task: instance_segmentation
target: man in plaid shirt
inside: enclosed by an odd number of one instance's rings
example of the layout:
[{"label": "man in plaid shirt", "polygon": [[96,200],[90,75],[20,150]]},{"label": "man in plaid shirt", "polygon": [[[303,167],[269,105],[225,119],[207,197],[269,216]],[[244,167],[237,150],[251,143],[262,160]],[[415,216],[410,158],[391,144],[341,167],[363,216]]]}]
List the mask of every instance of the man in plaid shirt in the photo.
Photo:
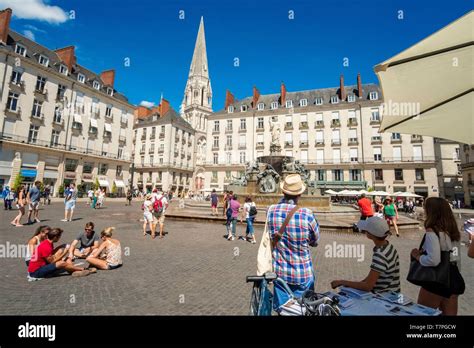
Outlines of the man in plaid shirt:
[{"label": "man in plaid shirt", "polygon": [[[319,239],[319,225],[311,210],[307,208],[298,208],[294,213],[280,237],[278,235],[280,228],[288,215],[295,207],[301,194],[305,191],[306,187],[298,174],[289,174],[280,185],[284,195],[283,199],[277,204],[269,207],[268,214],[268,229],[271,238],[275,243],[273,250],[273,264],[274,270],[278,277],[287,282],[290,288],[297,297],[301,296],[305,290],[309,289],[313,290],[315,280],[310,250],[309,246],[316,246]],[[286,304],[291,305],[289,302],[290,298],[285,290],[276,282],[273,290],[275,290],[274,309],[278,311]]]}]

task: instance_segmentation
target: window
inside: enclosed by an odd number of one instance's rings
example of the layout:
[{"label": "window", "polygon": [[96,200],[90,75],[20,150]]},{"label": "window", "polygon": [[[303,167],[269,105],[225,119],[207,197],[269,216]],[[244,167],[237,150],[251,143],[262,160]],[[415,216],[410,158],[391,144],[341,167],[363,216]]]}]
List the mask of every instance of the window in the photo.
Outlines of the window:
[{"label": "window", "polygon": [[318,105],[323,105],[323,98],[319,97],[317,99],[316,97],[315,104]]},{"label": "window", "polygon": [[301,99],[300,102],[300,107],[306,107],[307,105],[307,99]]},{"label": "window", "polygon": [[330,100],[331,104],[337,104],[339,101],[339,99],[337,95],[335,96],[331,96]]},{"label": "window", "polygon": [[292,137],[292,133],[291,132],[287,132],[286,134],[285,132],[285,143],[291,145],[293,141]]},{"label": "window", "polygon": [[110,118],[112,116],[111,111],[112,113],[112,105],[107,105],[106,107],[105,116]]},{"label": "window", "polygon": [[355,102],[355,95],[353,94],[349,94],[348,97],[348,102]]},{"label": "window", "polygon": [[225,179],[227,180],[231,179],[231,171],[225,171]]},{"label": "window", "polygon": [[242,130],[246,130],[246,119],[240,119],[240,129]]},{"label": "window", "polygon": [[264,145],[264,135],[262,134],[257,134],[257,145]]},{"label": "window", "polygon": [[403,181],[403,169],[394,169],[395,179],[397,181]]},{"label": "window", "polygon": [[85,75],[84,75],[80,73],[79,72],[77,79],[79,82],[84,83],[85,83]]},{"label": "window", "polygon": [[228,113],[233,113],[234,111],[234,106],[230,105],[227,109]]},{"label": "window", "polygon": [[213,164],[217,165],[218,163],[218,153],[213,153]]},{"label": "window", "polygon": [[350,161],[353,162],[358,162],[358,149],[356,148],[351,148],[350,150],[349,148]]},{"label": "window", "polygon": [[217,171],[212,171],[212,181],[217,182],[218,178]]},{"label": "window", "polygon": [[94,166],[94,163],[90,162],[84,162],[83,167],[83,173],[87,174],[91,174],[93,170]]},{"label": "window", "polygon": [[339,120],[339,112],[335,111],[337,112],[332,112],[332,120]]},{"label": "window", "polygon": [[48,67],[49,63],[49,59],[45,56],[44,55],[40,55],[38,60],[39,64],[43,65],[44,66]]},{"label": "window", "polygon": [[335,145],[339,145],[340,143],[340,130],[336,129],[335,128],[332,132],[332,143]]},{"label": "window", "polygon": [[348,113],[348,119],[350,120],[354,120],[355,122],[356,116],[356,111],[354,110],[349,110]]},{"label": "window", "polygon": [[26,56],[26,49],[23,45],[17,44],[16,43],[15,49],[15,53],[23,56]]},{"label": "window", "polygon": [[54,130],[52,131],[51,140],[51,146],[58,146],[59,144],[60,131]]},{"label": "window", "polygon": [[308,142],[308,133],[306,132],[301,132],[300,135],[300,143],[304,143],[307,144]]},{"label": "window", "polygon": [[154,155],[150,155],[149,158],[150,164],[153,165],[154,163]]},{"label": "window", "polygon": [[62,115],[60,106],[55,106],[54,117],[54,122],[58,124],[61,124],[62,120]]},{"label": "window", "polygon": [[360,169],[352,169],[349,171],[350,175],[350,180],[353,181],[361,181],[361,173]]},{"label": "window", "polygon": [[227,127],[226,131],[232,131],[233,127],[233,121],[231,120],[227,120]]},{"label": "window", "polygon": [[264,103],[259,103],[257,106],[257,110],[261,111],[264,110]]},{"label": "window", "polygon": [[401,140],[401,134],[399,133],[392,133],[391,138],[392,140],[396,140],[397,141]]},{"label": "window", "polygon": [[42,116],[42,108],[43,102],[36,99],[34,99],[33,107],[32,112],[32,116],[34,117],[41,118]]},{"label": "window", "polygon": [[393,147],[393,160],[396,161],[401,161],[401,147]]},{"label": "window", "polygon": [[382,151],[381,153],[382,149],[379,147],[375,147],[373,148],[374,154],[374,161],[382,161]]},{"label": "window", "polygon": [[291,115],[287,115],[286,117],[285,115],[285,123],[286,127],[292,127],[292,117]]},{"label": "window", "polygon": [[118,147],[118,151],[117,156],[119,159],[123,158],[123,147]]},{"label": "window", "polygon": [[214,132],[219,132],[220,130],[220,122],[218,121],[214,121]]},{"label": "window", "polygon": [[285,153],[286,156],[289,157],[293,157],[293,151],[291,150],[286,150]]},{"label": "window", "polygon": [[264,127],[264,119],[265,118],[261,117],[257,119],[257,129],[263,129]]},{"label": "window", "polygon": [[99,174],[102,175],[107,175],[108,168],[108,164],[102,163],[99,166]]},{"label": "window", "polygon": [[240,152],[240,164],[245,164],[246,160],[246,153],[244,152]]},{"label": "window", "polygon": [[219,148],[219,138],[218,136],[214,136],[213,143],[213,147],[215,148]]},{"label": "window", "polygon": [[333,163],[340,163],[341,155],[341,150],[339,149],[333,149]]},{"label": "window", "polygon": [[58,85],[57,96],[57,100],[63,100],[64,98],[64,97],[66,90],[66,86],[60,84]]},{"label": "window", "polygon": [[292,100],[287,100],[286,103],[286,108],[290,108],[294,106],[293,105]]},{"label": "window", "polygon": [[37,79],[35,89],[36,91],[43,92],[45,87],[46,82],[46,78],[45,77],[37,76]]},{"label": "window", "polygon": [[424,181],[424,169],[422,168],[416,168],[415,171],[415,180],[420,181]]},{"label": "window", "polygon": [[271,109],[273,110],[278,109],[278,102],[275,101],[271,103]]},{"label": "window", "polygon": [[30,125],[28,139],[28,143],[35,144],[37,140],[38,136],[39,128],[39,126],[31,124]]},{"label": "window", "polygon": [[227,152],[226,155],[226,162],[227,164],[231,164],[232,160],[232,154],[231,152]]},{"label": "window", "polygon": [[242,105],[241,108],[241,112],[246,112],[247,110],[247,105]]},{"label": "window", "polygon": [[116,176],[118,176],[122,175],[122,172],[123,170],[121,165],[117,165],[116,170]]},{"label": "window", "polygon": [[336,181],[343,181],[343,171],[340,169],[335,169],[337,170],[333,170],[333,180]]},{"label": "window", "polygon": [[67,77],[68,73],[68,67],[64,65],[60,65],[59,70],[60,73],[66,75]]},{"label": "window", "polygon": [[301,150],[300,155],[301,157],[300,158],[302,163],[307,163],[308,161],[308,151],[306,150]]},{"label": "window", "polygon": [[413,146],[413,160],[416,161],[422,161],[423,158],[422,153],[422,146]]},{"label": "window", "polygon": [[9,92],[8,98],[7,101],[7,109],[14,112],[17,111],[18,104],[19,94],[13,93],[14,92]]},{"label": "window", "polygon": [[378,122],[380,121],[380,117],[379,110],[378,108],[374,108],[372,109],[371,110],[371,121],[374,122]]},{"label": "window", "polygon": [[372,140],[381,140],[381,136],[379,132],[378,133],[378,128],[372,128]]},{"label": "window", "polygon": [[65,165],[65,170],[69,172],[75,172],[77,168],[78,162],[78,160],[74,159],[72,159],[66,158]]},{"label": "window", "polygon": [[378,98],[378,93],[376,92],[370,92],[369,95],[369,99],[372,100],[377,100]]},{"label": "window", "polygon": [[326,179],[326,170],[325,170],[319,169],[321,170],[317,170],[317,180],[320,181],[325,181]]},{"label": "window", "polygon": [[229,147],[233,146],[232,145],[232,135],[227,135],[226,140],[226,145]]},{"label": "window", "polygon": [[374,180],[379,181],[383,181],[383,170],[381,169],[374,169]]},{"label": "window", "polygon": [[348,133],[349,141],[350,142],[357,142],[357,129],[349,129]]},{"label": "window", "polygon": [[152,127],[151,130],[151,134],[150,138],[153,139],[151,138],[155,138],[156,134],[156,127]]},{"label": "window", "polygon": [[107,87],[107,93],[109,96],[113,96],[114,91],[113,88]]},{"label": "window", "polygon": [[317,132],[316,130],[316,143],[320,143],[318,144],[324,143],[324,134],[322,130],[318,130]]},{"label": "window", "polygon": [[101,87],[99,83],[100,82],[94,81],[93,82],[93,88],[99,90],[100,90],[100,86]]},{"label": "window", "polygon": [[159,164],[163,164],[164,162],[163,161],[163,157],[159,157]]},{"label": "window", "polygon": [[243,134],[242,133],[239,137],[239,147],[244,147],[245,149],[246,143],[246,136]]},{"label": "window", "polygon": [[14,84],[19,85],[21,82],[22,72],[14,70],[12,72],[11,78],[11,82]]},{"label": "window", "polygon": [[155,148],[155,143],[153,142],[151,143],[150,144],[149,152],[152,153],[154,152]]}]

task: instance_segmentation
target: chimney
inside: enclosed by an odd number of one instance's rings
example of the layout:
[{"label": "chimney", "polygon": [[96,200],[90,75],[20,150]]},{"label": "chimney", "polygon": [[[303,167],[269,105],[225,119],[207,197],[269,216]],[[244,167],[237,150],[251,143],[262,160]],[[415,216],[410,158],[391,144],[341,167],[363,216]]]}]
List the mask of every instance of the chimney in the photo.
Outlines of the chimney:
[{"label": "chimney", "polygon": [[260,95],[260,93],[258,89],[254,86],[253,89],[253,99],[252,104],[253,108],[256,108]]},{"label": "chimney", "polygon": [[341,101],[345,101],[346,97],[345,89],[344,84],[344,76],[342,73],[340,76],[340,82],[339,97]]},{"label": "chimney", "polygon": [[166,115],[170,109],[170,105],[168,101],[167,100],[163,98],[159,106],[160,113],[160,117],[162,117]]},{"label": "chimney", "polygon": [[115,70],[111,69],[112,70],[103,71],[100,75],[100,77],[104,85],[113,87],[114,86]]},{"label": "chimney", "polygon": [[68,71],[72,73],[72,68],[76,63],[75,50],[75,46],[69,46],[59,49],[55,50],[55,52],[63,63],[68,67]]},{"label": "chimney", "polygon": [[145,118],[151,114],[151,110],[144,106],[141,106],[141,105],[137,107],[134,112],[135,117],[138,118],[142,119]]},{"label": "chimney", "polygon": [[361,98],[362,98],[363,89],[362,91],[362,89],[361,76],[359,72],[357,75],[357,83],[358,97]]},{"label": "chimney", "polygon": [[228,90],[226,90],[225,105],[225,110],[227,110],[228,106],[234,104],[234,97],[232,93]]},{"label": "chimney", "polygon": [[10,21],[12,13],[12,9],[8,8],[7,9],[0,11],[0,41],[4,43],[8,42],[7,41],[9,30]]},{"label": "chimney", "polygon": [[280,99],[280,103],[282,107],[286,105],[286,87],[284,83],[283,82],[281,83],[280,94],[281,94]]}]

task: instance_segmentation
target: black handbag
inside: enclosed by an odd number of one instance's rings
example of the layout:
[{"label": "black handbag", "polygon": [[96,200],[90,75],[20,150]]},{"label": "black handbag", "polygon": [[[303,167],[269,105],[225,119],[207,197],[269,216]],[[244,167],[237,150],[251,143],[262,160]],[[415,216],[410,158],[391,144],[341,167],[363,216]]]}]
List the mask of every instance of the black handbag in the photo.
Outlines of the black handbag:
[{"label": "black handbag", "polygon": [[[421,265],[419,261],[412,257],[411,260],[409,272],[407,277],[407,281],[413,284],[423,287],[434,287],[448,290],[450,287],[450,251],[441,251],[441,261],[437,266],[431,267]],[[427,234],[425,234],[420,245],[419,249],[421,249],[424,243]]]}]

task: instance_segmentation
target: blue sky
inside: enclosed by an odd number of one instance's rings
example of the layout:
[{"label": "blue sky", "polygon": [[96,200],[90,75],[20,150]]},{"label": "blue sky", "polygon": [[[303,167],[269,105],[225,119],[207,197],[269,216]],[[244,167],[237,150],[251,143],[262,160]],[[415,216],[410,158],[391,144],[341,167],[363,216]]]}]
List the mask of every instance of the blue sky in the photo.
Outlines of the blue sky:
[{"label": "blue sky", "polygon": [[[204,15],[209,66],[213,91],[214,111],[223,108],[226,88],[238,99],[251,95],[253,85],[257,86],[262,94],[278,92],[281,80],[285,82],[288,91],[293,91],[338,86],[340,74],[344,74],[346,84],[355,84],[357,72],[361,73],[363,83],[378,83],[372,67],[401,51],[466,13],[473,7],[470,0],[431,1],[421,0],[273,0],[246,1],[210,0],[140,0],[130,1],[108,0],[99,1],[89,0],[46,1],[42,0],[0,0],[0,7],[12,6],[15,16],[10,24],[13,30],[33,36],[36,41],[52,49],[72,45],[76,45],[78,62],[96,72],[116,68],[116,88],[127,96],[132,103],[138,104],[142,101],[159,102],[161,92],[177,111],[181,102],[194,47],[200,17]],[[75,19],[64,20],[71,10],[75,11]],[[233,66],[236,56],[240,62],[240,67]],[[123,66],[126,58],[130,59],[130,67]],[[179,18],[180,10],[184,10],[185,20]],[[344,57],[349,59],[349,67],[343,65]],[[289,11],[293,11],[295,19],[289,19]],[[403,19],[398,19],[399,10],[403,11]]]}]

